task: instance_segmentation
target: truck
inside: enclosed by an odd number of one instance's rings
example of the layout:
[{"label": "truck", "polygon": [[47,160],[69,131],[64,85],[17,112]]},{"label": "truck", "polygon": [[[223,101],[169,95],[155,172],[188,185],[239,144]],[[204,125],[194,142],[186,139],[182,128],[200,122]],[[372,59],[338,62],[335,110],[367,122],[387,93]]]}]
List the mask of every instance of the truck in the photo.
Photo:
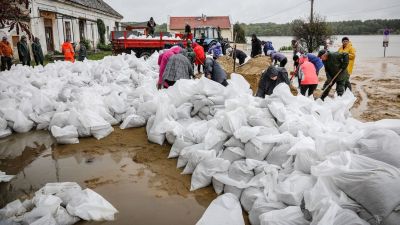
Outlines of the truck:
[{"label": "truck", "polygon": [[[137,57],[148,57],[155,52],[172,46],[181,43],[186,47],[186,42],[182,34],[178,34],[172,35],[170,33],[166,32],[155,33],[154,37],[144,35],[139,32],[135,31],[111,31],[111,40],[113,53],[114,55],[122,53],[126,53],[130,54],[132,50],[135,53]],[[192,37],[186,37],[189,39]]]},{"label": "truck", "polygon": [[218,42],[220,42],[224,56],[226,53],[226,49],[230,47],[228,38],[223,39],[218,28],[209,26],[205,26],[203,27],[195,27],[194,30],[194,34],[193,41],[198,43],[199,45],[203,46],[204,50],[207,52],[209,48],[210,48]]}]

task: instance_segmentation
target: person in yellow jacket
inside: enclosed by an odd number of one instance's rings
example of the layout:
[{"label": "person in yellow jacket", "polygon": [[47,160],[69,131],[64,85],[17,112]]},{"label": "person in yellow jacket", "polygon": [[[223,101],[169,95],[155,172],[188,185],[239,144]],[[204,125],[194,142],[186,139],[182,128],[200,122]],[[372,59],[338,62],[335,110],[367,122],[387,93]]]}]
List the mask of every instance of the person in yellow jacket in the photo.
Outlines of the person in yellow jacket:
[{"label": "person in yellow jacket", "polygon": [[[349,39],[348,37],[343,37],[342,40],[342,45],[338,50],[338,52],[342,53],[344,52],[349,54],[349,64],[347,68],[348,74],[351,75],[353,70],[355,58],[356,56],[356,51]],[[346,90],[348,87],[351,91],[350,75],[349,78],[346,82],[345,86]]]}]

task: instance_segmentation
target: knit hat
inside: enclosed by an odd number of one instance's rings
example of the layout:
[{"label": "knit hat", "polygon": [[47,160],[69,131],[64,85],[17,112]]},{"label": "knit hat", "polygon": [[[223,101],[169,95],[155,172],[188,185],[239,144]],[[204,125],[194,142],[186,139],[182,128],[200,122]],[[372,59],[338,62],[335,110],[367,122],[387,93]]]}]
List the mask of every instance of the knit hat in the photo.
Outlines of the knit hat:
[{"label": "knit hat", "polygon": [[343,37],[342,40],[342,42],[346,40],[349,41],[349,38],[347,37]]},{"label": "knit hat", "polygon": [[277,71],[276,67],[271,65],[267,70],[267,75],[268,73],[269,78],[272,78],[278,75],[278,69]]}]

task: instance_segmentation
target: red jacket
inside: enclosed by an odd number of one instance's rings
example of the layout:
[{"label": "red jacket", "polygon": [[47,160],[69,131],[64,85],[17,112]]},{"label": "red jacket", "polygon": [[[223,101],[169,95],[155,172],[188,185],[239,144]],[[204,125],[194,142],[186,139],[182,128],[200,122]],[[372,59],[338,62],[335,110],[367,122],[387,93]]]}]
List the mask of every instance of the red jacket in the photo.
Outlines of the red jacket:
[{"label": "red jacket", "polygon": [[193,43],[193,50],[196,55],[195,63],[196,65],[200,65],[204,64],[205,58],[206,58],[205,55],[204,48],[197,43]]},{"label": "red jacket", "polygon": [[307,85],[318,84],[318,78],[314,64],[313,64],[307,60],[309,59],[305,57],[300,57],[299,61],[300,67],[299,65],[300,69],[298,73],[301,79],[301,85]]},{"label": "red jacket", "polygon": [[0,41],[0,55],[8,57],[12,57],[13,55],[13,50],[9,42],[7,41]]},{"label": "red jacket", "polygon": [[65,61],[69,61],[73,62],[75,61],[74,54],[74,50],[72,44],[69,42],[64,42],[62,46],[62,51],[64,55],[65,59]]}]

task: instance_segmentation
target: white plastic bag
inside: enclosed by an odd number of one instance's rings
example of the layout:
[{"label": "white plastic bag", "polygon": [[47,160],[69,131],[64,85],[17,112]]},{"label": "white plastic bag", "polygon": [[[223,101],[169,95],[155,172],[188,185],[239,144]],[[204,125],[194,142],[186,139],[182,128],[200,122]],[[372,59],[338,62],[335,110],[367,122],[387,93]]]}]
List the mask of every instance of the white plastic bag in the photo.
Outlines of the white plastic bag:
[{"label": "white plastic bag", "polygon": [[212,158],[214,159],[209,159],[201,161],[193,172],[191,182],[191,191],[197,190],[197,189],[205,187],[211,184],[213,174],[224,172],[228,170],[230,165],[230,161],[219,158]]},{"label": "white plastic bag", "polygon": [[261,225],[308,225],[311,223],[304,219],[303,214],[299,206],[289,206],[289,207],[279,210],[275,210],[265,213],[260,216]]},{"label": "white plastic bag", "polygon": [[136,128],[137,127],[141,127],[145,125],[146,123],[146,121],[144,117],[138,115],[132,114],[127,117],[120,126],[121,129],[132,128],[132,127]]}]

